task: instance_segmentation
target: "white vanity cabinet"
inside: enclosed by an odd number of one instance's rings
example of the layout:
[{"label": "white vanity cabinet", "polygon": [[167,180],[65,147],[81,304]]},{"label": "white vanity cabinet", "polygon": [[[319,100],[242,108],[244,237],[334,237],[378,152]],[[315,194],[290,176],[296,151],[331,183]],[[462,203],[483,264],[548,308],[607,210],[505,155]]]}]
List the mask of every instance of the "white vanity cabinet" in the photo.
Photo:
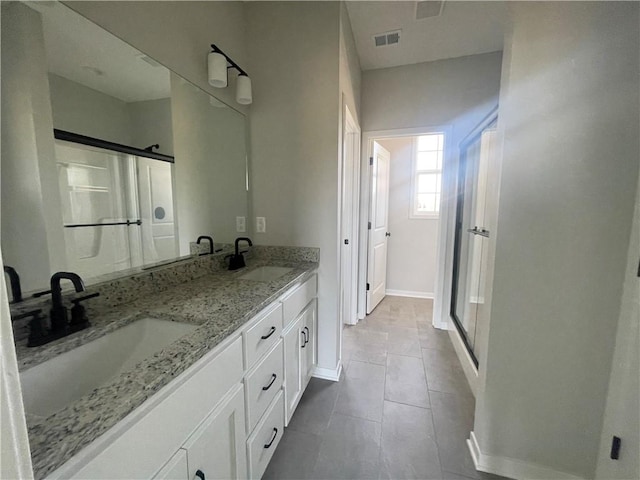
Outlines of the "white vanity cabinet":
[{"label": "white vanity cabinet", "polygon": [[286,294],[282,297],[284,320],[285,325],[283,330],[285,381],[284,385],[285,401],[285,424],[288,424],[310,378],[317,361],[317,344],[316,340],[317,322],[317,305],[316,301],[317,283],[315,275],[304,283]]},{"label": "white vanity cabinet", "polygon": [[317,282],[315,273],[305,282],[294,287],[257,315],[129,415],[51,474],[47,478],[195,480],[261,478],[276,448],[308,382],[316,362],[316,296]]}]

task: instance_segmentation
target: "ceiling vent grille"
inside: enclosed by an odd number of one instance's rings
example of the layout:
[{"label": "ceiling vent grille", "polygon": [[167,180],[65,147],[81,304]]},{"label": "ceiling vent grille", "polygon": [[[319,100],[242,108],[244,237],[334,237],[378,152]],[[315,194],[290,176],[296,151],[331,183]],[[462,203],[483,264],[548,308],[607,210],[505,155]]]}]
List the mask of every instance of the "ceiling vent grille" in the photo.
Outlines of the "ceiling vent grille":
[{"label": "ceiling vent grille", "polygon": [[377,34],[373,36],[375,47],[380,47],[385,46],[394,45],[399,43],[401,30],[394,30],[396,31],[384,32],[386,33]]},{"label": "ceiling vent grille", "polygon": [[436,17],[442,15],[444,4],[444,0],[425,0],[421,1],[416,1],[416,19],[418,20],[427,18]]}]

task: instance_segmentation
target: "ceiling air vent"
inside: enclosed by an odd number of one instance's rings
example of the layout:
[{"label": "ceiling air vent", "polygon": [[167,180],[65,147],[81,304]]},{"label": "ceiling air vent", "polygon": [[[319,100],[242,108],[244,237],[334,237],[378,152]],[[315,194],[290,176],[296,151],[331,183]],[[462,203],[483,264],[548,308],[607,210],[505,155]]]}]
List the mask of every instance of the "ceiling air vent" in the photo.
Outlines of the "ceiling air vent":
[{"label": "ceiling air vent", "polygon": [[421,1],[416,1],[416,19],[418,20],[427,18],[440,16],[442,13],[444,5],[444,0],[425,0]]},{"label": "ceiling air vent", "polygon": [[374,40],[375,46],[378,47],[397,44],[399,43],[401,30],[394,30],[396,31],[384,32],[386,33],[377,34],[373,36]]}]

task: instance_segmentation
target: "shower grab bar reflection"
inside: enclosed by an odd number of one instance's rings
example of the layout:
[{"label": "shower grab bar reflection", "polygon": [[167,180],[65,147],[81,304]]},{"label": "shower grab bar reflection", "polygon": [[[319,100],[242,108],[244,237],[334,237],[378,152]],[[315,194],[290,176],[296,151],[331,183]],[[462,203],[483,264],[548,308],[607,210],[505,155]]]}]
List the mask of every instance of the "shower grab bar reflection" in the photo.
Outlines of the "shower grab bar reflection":
[{"label": "shower grab bar reflection", "polygon": [[80,224],[68,224],[63,226],[66,228],[73,228],[88,227],[111,226],[125,225],[127,226],[134,225],[138,225],[138,226],[142,225],[142,221],[139,219],[132,221],[128,220],[123,222],[108,222],[102,223]]}]

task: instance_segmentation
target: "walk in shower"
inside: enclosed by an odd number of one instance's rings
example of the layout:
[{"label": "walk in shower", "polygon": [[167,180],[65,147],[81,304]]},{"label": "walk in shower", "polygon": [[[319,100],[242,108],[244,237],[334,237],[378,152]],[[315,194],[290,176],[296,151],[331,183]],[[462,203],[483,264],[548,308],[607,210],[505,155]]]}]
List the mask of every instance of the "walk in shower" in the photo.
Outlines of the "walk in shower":
[{"label": "walk in shower", "polygon": [[172,181],[172,157],[155,154],[153,159],[133,150],[109,148],[115,144],[57,132],[55,148],[68,269],[85,277],[94,277],[134,267],[147,265],[178,256],[177,228],[174,216],[174,201]]},{"label": "walk in shower", "polygon": [[487,278],[489,263],[489,242],[494,241],[497,206],[496,154],[497,150],[496,138],[497,110],[490,115],[460,144],[460,162],[458,171],[453,276],[450,312],[456,327],[476,367],[482,352],[478,340],[487,324],[488,283]]}]

